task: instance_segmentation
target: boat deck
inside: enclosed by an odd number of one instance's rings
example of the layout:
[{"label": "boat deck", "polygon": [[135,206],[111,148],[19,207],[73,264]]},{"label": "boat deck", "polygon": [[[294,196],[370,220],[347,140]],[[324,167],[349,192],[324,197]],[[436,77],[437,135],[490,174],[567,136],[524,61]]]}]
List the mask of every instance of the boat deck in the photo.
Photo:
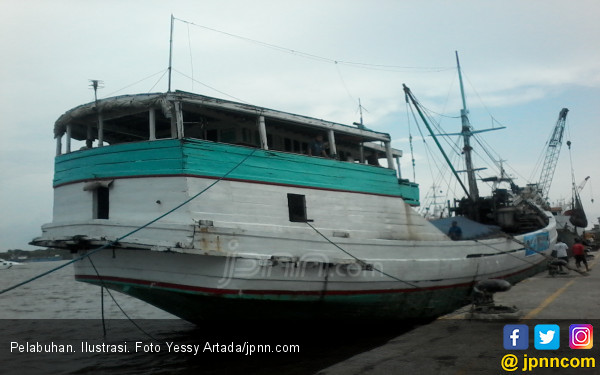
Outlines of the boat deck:
[{"label": "boat deck", "polygon": [[[517,306],[521,315],[512,319],[471,319],[469,306],[440,318],[429,324],[420,326],[391,340],[384,345],[353,357],[318,372],[318,375],[355,374],[367,375],[400,373],[441,374],[471,374],[512,373],[502,367],[503,357],[510,354],[516,355],[517,367],[515,373],[545,374],[558,372],[562,374],[596,374],[600,365],[600,338],[596,338],[593,348],[588,350],[574,350],[569,347],[569,325],[574,324],[591,324],[600,326],[600,271],[595,268],[600,261],[600,253],[594,252],[595,257],[588,260],[591,271],[585,276],[571,270],[565,275],[549,276],[548,272],[543,272],[514,286],[509,292],[495,294],[496,305]],[[560,346],[558,350],[537,350],[534,346],[534,327],[538,324],[557,324],[560,328]],[[518,324],[527,325],[529,329],[529,348],[525,350],[505,350],[503,344],[503,329],[506,324]],[[541,368],[541,358],[568,358],[573,365],[579,364],[580,368]],[[595,367],[583,367],[582,358],[595,358]],[[574,267],[574,260],[570,259],[570,266]]]},{"label": "boat deck", "polygon": [[502,233],[500,226],[482,224],[461,216],[450,217],[429,221],[443,233],[447,233],[453,222],[456,221],[462,232],[462,240],[484,239],[489,238],[506,237],[508,234]]}]

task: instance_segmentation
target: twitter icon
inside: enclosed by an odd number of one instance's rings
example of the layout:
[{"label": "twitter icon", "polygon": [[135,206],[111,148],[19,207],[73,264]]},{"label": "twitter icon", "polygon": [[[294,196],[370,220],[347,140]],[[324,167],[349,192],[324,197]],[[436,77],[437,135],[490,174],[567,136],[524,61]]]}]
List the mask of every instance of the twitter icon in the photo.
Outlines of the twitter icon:
[{"label": "twitter icon", "polygon": [[560,329],[558,325],[550,324],[541,324],[535,326],[534,331],[534,345],[536,349],[541,350],[555,350],[559,348],[560,344]]}]

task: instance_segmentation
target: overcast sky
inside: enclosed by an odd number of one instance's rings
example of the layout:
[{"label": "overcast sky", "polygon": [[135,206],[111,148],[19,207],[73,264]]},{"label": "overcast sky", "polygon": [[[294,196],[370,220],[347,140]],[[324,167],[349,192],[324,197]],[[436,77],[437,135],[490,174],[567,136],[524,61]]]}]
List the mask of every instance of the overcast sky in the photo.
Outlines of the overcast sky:
[{"label": "overcast sky", "polygon": [[[371,129],[391,133],[394,147],[404,150],[402,165],[403,177],[411,178],[409,134],[413,135],[417,180],[424,198],[436,174],[413,121],[409,122],[402,86],[404,82],[424,105],[437,113],[446,132],[460,131],[460,100],[454,53],[459,50],[472,126],[479,129],[505,125],[506,129],[484,134],[485,140],[506,163],[509,172],[521,186],[539,179],[533,172],[561,108],[569,108],[566,138],[572,142],[571,153],[576,183],[591,175],[581,195],[591,223],[600,215],[600,203],[591,203],[595,187],[600,201],[600,48],[600,1],[556,1],[386,1],[380,0],[222,1],[26,1],[0,0],[0,128],[0,172],[3,178],[0,187],[0,251],[17,248],[30,249],[27,243],[41,233],[40,225],[52,221],[52,181],[55,144],[52,132],[54,121],[67,110],[94,99],[88,80],[97,78],[105,83],[99,97],[167,90],[170,16],[175,16],[172,88],[258,105],[348,124],[359,120],[358,98],[364,107],[364,122]],[[551,201],[570,199],[572,178],[568,148],[564,144],[550,193]],[[456,188],[452,185],[437,188],[445,192]],[[494,174],[492,170],[481,171],[482,177]]]}]

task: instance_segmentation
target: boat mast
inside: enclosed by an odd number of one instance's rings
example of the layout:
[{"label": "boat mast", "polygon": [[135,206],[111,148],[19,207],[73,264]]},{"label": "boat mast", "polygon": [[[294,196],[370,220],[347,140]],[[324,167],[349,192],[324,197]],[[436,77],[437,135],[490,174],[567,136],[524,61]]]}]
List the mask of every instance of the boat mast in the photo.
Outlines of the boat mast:
[{"label": "boat mast", "polygon": [[174,19],[174,17],[171,13],[170,39],[169,62],[168,69],[168,92],[171,92],[171,88],[172,58],[173,37]]},{"label": "boat mast", "polygon": [[465,186],[462,180],[459,176],[458,173],[451,162],[448,156],[439,142],[436,135],[433,131],[421,109],[419,104],[418,104],[411,91],[404,83],[403,86],[407,102],[410,100],[429,132],[449,167],[454,175],[467,196],[472,199],[469,191]]},{"label": "boat mast", "polygon": [[463,137],[464,146],[463,149],[465,157],[466,169],[471,200],[475,201],[478,199],[479,195],[476,179],[473,166],[471,153],[472,149],[470,145],[470,138],[473,133],[469,122],[463,83],[459,59],[457,50],[455,52],[462,100],[463,107],[461,110],[461,116],[462,126],[461,133]]}]

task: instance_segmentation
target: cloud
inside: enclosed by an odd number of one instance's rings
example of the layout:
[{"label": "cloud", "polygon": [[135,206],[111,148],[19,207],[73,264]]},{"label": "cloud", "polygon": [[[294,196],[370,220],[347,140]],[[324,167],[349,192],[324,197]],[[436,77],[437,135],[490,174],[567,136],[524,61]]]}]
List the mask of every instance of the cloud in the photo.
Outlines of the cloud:
[{"label": "cloud", "polygon": [[[456,2],[437,1],[419,2],[378,1],[376,6],[367,1],[265,1],[177,2],[146,1],[143,8],[136,2],[0,1],[0,48],[4,53],[0,66],[0,114],[1,174],[10,198],[2,200],[2,212],[15,220],[0,222],[0,238],[23,239],[14,233],[39,233],[40,224],[51,217],[51,178],[54,147],[52,132],[54,120],[70,108],[94,100],[88,79],[101,79],[106,83],[99,96],[167,90],[167,76],[160,76],[168,67],[170,13],[181,19],[258,41],[325,58],[319,60],[179,22],[175,22],[173,66],[173,88],[226,98],[225,93],[257,105],[348,124],[359,120],[358,97],[363,104],[365,125],[375,130],[389,132],[407,156],[408,119],[402,84],[408,85],[426,107],[449,116],[458,116],[461,105],[453,51],[459,50],[473,124],[484,128],[490,112],[509,126],[503,134],[485,137],[527,176],[561,108],[568,105],[574,145],[590,160],[600,159],[594,138],[600,92],[600,51],[595,44],[600,38],[599,3],[595,1],[548,1]],[[430,186],[427,153],[415,138],[414,143],[421,186]],[[458,119],[440,117],[446,129],[459,129]],[[570,171],[557,171],[557,180],[570,181]],[[43,197],[48,202],[32,207],[31,197]],[[368,65],[335,64],[328,60],[364,63]],[[579,169],[599,180],[599,171]],[[5,241],[2,246],[19,246]]]}]

